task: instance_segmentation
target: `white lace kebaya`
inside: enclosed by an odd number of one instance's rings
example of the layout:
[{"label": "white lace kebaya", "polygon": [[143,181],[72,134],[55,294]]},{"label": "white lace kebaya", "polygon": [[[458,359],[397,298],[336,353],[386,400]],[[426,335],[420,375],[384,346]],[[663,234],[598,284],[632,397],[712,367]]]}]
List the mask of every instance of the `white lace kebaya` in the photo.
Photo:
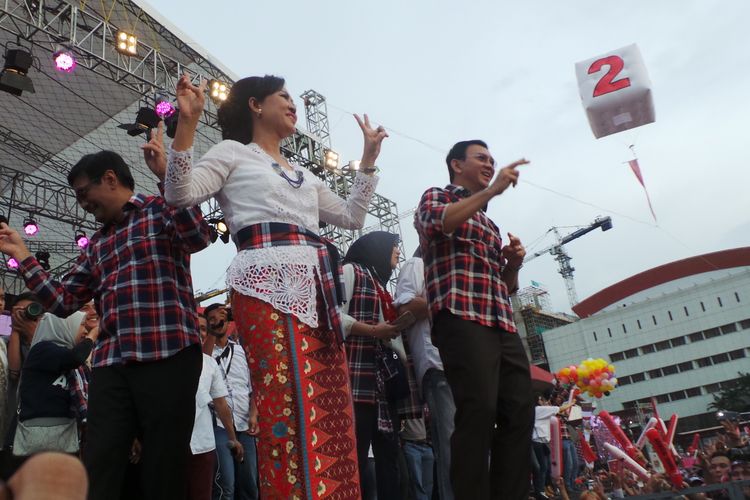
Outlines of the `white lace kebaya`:
[{"label": "white lace kebaya", "polygon": [[[368,206],[378,181],[378,177],[360,173],[356,175],[348,200],[343,200],[329,189],[324,182],[309,171],[292,163],[295,170],[303,173],[304,181],[297,189],[273,169],[274,160],[256,144],[245,145],[231,140],[224,140],[210,149],[200,160],[193,164],[192,149],[181,152],[170,149],[168,165],[164,187],[166,200],[171,206],[184,207],[197,205],[212,197],[216,198],[224,214],[226,222],[233,237],[244,227],[263,222],[280,222],[301,226],[318,234],[319,220],[346,229],[357,229],[363,226]],[[319,263],[316,248],[308,246],[279,246],[270,248],[250,249],[238,252],[227,270],[227,285],[245,295],[261,299],[284,313],[292,314],[311,327],[318,327],[316,301],[315,276],[319,274]],[[289,177],[295,179],[298,174],[289,172]]]}]

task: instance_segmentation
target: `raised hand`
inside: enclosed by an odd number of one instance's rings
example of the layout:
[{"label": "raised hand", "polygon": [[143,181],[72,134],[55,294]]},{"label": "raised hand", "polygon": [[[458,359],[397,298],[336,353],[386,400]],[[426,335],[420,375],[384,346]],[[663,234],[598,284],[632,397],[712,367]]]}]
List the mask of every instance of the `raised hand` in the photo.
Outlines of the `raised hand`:
[{"label": "raised hand", "polygon": [[18,232],[13,229],[3,222],[0,222],[0,252],[15,258],[19,263],[31,255]]},{"label": "raised hand", "polygon": [[527,159],[520,159],[500,169],[495,178],[487,189],[495,196],[499,195],[507,189],[511,185],[515,187],[517,185],[519,174],[517,167],[530,163]]},{"label": "raised hand", "polygon": [[375,128],[371,126],[368,115],[364,114],[364,120],[354,113],[354,116],[363,133],[364,143],[364,147],[361,162],[361,168],[369,168],[374,166],[380,152],[382,141],[389,136],[385,129],[382,125]]},{"label": "raised hand", "polygon": [[196,125],[204,109],[205,101],[205,92],[207,85],[207,80],[202,80],[199,86],[193,85],[187,75],[183,73],[178,82],[176,88],[176,96],[178,105],[180,112],[180,122],[189,123]]},{"label": "raised hand", "polygon": [[508,232],[509,243],[502,248],[501,251],[502,257],[505,259],[506,265],[515,268],[519,268],[522,264],[526,254],[526,251],[519,238]]},{"label": "raised hand", "polygon": [[163,141],[164,127],[163,122],[159,121],[157,128],[156,133],[152,133],[149,141],[141,146],[146,164],[152,172],[158,177],[160,181],[164,181],[167,167],[167,159]]}]

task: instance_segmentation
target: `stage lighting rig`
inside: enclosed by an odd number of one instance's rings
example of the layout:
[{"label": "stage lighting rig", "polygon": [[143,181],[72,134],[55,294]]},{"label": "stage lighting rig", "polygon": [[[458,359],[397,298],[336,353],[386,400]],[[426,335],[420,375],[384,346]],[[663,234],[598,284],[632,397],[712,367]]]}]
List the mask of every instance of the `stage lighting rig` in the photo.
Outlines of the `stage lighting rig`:
[{"label": "stage lighting rig", "polygon": [[66,47],[60,47],[53,55],[53,59],[56,71],[71,73],[75,70],[77,63],[75,55],[72,50]]},{"label": "stage lighting rig", "polygon": [[22,48],[16,48],[12,49],[6,49],[4,66],[0,74],[0,90],[7,92],[13,95],[20,96],[23,91],[35,92],[32,80],[28,75],[28,71],[32,65],[33,61],[33,57],[30,51]]},{"label": "stage lighting rig", "polygon": [[211,241],[215,242],[218,236],[222,242],[227,243],[229,242],[231,236],[227,225],[224,219],[209,219],[207,222],[209,223],[211,231]]},{"label": "stage lighting rig", "polygon": [[339,161],[339,154],[332,150],[326,150],[324,157],[324,164],[325,168],[331,171],[336,171],[338,167]]},{"label": "stage lighting rig", "polygon": [[161,119],[165,119],[171,116],[175,113],[176,109],[172,103],[167,95],[162,93],[155,93],[155,112]]},{"label": "stage lighting rig", "polygon": [[10,269],[17,270],[19,266],[19,265],[18,261],[14,258],[10,257],[6,262],[8,268]]},{"label": "stage lighting rig", "polygon": [[121,30],[117,32],[116,37],[116,44],[115,49],[121,54],[128,56],[135,56],[137,53],[137,38],[134,34],[126,32]]},{"label": "stage lighting rig", "polygon": [[230,87],[227,83],[217,80],[210,80],[209,85],[209,94],[214,103],[218,106],[225,101],[228,97]]},{"label": "stage lighting rig", "polygon": [[87,247],[89,243],[89,239],[86,234],[81,228],[75,232],[75,236],[74,238],[77,246],[83,250]]},{"label": "stage lighting rig", "polygon": [[35,257],[36,259],[44,270],[49,270],[51,267],[49,261],[51,256],[49,252],[45,250],[35,252]]},{"label": "stage lighting rig", "polygon": [[30,215],[23,220],[24,233],[28,236],[32,236],[36,235],[39,231],[39,227],[37,221]]},{"label": "stage lighting rig", "polygon": [[141,107],[137,113],[135,123],[118,125],[118,128],[121,128],[127,131],[128,135],[135,137],[140,134],[145,132],[150,139],[150,129],[157,128],[160,119],[156,111],[151,107]]}]

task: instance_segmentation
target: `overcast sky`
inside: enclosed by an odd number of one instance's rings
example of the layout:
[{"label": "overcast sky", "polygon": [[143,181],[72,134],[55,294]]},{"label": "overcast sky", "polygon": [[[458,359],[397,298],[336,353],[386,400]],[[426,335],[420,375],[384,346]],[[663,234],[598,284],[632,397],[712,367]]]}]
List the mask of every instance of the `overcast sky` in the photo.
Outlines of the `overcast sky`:
[{"label": "overcast sky", "polygon": [[[489,213],[504,233],[510,230],[536,251],[555,242],[546,232],[555,225],[564,234],[603,215],[611,215],[615,227],[609,232],[596,231],[569,244],[578,294],[581,299],[635,273],[684,257],[750,244],[748,133],[748,100],[750,57],[747,22],[750,17],[750,1],[635,0],[615,3],[596,1],[563,2],[542,0],[533,2],[416,0],[264,2],[150,0],[153,7],[239,76],[274,74],[285,77],[293,96],[312,88],[327,97],[333,145],[345,161],[361,156],[361,135],[350,112],[365,113],[391,131],[378,162],[382,170],[378,192],[396,202],[401,212],[414,208],[425,188],[449,182],[443,156],[455,141],[472,138],[485,139],[500,165],[524,156],[533,162],[522,170],[521,183],[490,203]],[[593,137],[581,104],[574,69],[575,63],[633,43],[638,44],[652,83],[657,122],[598,140]],[[193,259],[195,289],[206,290],[223,286],[223,272],[234,254],[233,246],[217,243]],[[546,284],[556,310],[569,310],[564,283],[551,256],[545,255],[527,264],[521,274],[522,287],[533,280]],[[654,224],[642,189],[626,164],[634,144],[659,223]],[[416,233],[407,219],[401,225],[408,254],[416,248]],[[304,129],[304,112],[298,124]]]}]

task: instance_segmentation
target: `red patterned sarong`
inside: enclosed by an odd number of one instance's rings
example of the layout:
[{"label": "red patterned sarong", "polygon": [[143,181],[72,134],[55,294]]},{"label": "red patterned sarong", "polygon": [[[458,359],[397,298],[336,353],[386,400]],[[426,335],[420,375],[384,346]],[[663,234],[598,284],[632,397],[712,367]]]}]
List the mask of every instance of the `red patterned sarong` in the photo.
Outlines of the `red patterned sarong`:
[{"label": "red patterned sarong", "polygon": [[343,348],[332,331],[307,326],[291,315],[282,313],[266,302],[236,293],[232,302],[233,313],[241,341],[247,353],[255,399],[259,412],[259,433],[257,447],[261,499],[359,499],[360,495],[352,403],[347,364]]}]

